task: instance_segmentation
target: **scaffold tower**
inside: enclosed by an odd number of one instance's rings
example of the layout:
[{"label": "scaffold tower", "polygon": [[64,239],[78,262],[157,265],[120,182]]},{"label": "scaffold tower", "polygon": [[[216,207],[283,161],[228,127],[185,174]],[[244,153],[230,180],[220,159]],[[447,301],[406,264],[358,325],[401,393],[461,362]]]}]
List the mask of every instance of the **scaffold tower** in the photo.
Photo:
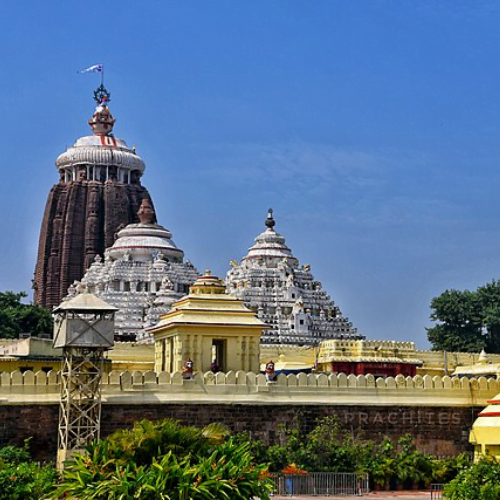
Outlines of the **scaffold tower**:
[{"label": "scaffold tower", "polygon": [[98,439],[100,435],[101,403],[101,383],[103,368],[104,352],[113,347],[114,315],[117,309],[90,293],[83,293],[63,303],[55,309],[54,334],[54,347],[63,349],[62,369],[60,373],[61,389],[58,436],[58,448],[57,465],[60,470],[64,467],[64,461],[70,458],[76,452],[81,452],[87,444]]}]

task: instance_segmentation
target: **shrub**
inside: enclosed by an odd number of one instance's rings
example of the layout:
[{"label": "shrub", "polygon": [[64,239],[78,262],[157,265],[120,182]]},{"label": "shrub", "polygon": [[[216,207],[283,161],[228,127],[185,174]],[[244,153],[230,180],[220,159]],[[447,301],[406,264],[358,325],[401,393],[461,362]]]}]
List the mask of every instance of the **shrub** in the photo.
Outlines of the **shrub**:
[{"label": "shrub", "polygon": [[31,461],[31,456],[29,450],[29,443],[30,439],[24,440],[24,445],[22,448],[20,447],[9,445],[4,447],[0,449],[0,459],[11,464],[17,464]]},{"label": "shrub", "polygon": [[483,459],[477,463],[473,464],[459,472],[456,478],[446,485],[444,491],[445,498],[451,500],[498,500],[500,497],[500,465],[496,460],[490,459]]},{"label": "shrub", "polygon": [[471,459],[469,455],[462,453],[455,457],[451,457],[439,459],[432,459],[432,474],[431,481],[438,483],[448,483],[456,477],[458,473],[471,465]]},{"label": "shrub", "polygon": [[261,465],[256,465],[248,443],[225,437],[227,431],[219,426],[213,426],[203,429],[180,426],[176,421],[169,420],[156,423],[142,421],[129,431],[120,431],[109,438],[90,445],[85,455],[76,455],[66,466],[61,483],[52,498],[68,494],[81,500],[118,500],[126,499],[157,500],[211,500],[220,499],[243,500],[256,496],[264,500],[269,500],[270,484],[262,476],[268,467]]},{"label": "shrub", "polygon": [[[283,444],[269,447],[260,457],[262,461],[270,464],[270,470],[274,472],[280,471],[289,464],[294,463],[301,469],[318,472],[356,472],[365,467],[372,457],[374,444],[343,430],[337,417],[327,417],[318,421],[314,429],[308,433],[301,432],[296,422],[288,429],[283,428]],[[259,445],[253,444],[254,449],[262,449]]]},{"label": "shrub", "polygon": [[53,490],[57,481],[58,475],[56,471],[51,465],[41,466],[37,463],[32,461],[28,448],[28,441],[26,441],[23,448],[12,446],[6,446],[0,450],[0,500],[40,500],[46,498],[49,493]]},{"label": "shrub", "polygon": [[372,485],[386,488],[399,486],[409,488],[415,486],[427,486],[432,482],[447,482],[454,478],[459,471],[470,464],[469,458],[464,454],[452,458],[440,459],[416,450],[412,436],[408,435],[402,436],[395,444],[387,437],[377,444],[345,430],[336,417],[327,417],[317,421],[315,428],[308,433],[301,431],[296,421],[288,428],[282,427],[282,444],[272,446],[266,449],[258,440],[253,440],[246,434],[239,434],[237,439],[249,441],[256,452],[261,463],[268,463],[271,472],[280,472],[289,464],[294,464],[301,469],[313,472],[364,472],[369,474]]}]

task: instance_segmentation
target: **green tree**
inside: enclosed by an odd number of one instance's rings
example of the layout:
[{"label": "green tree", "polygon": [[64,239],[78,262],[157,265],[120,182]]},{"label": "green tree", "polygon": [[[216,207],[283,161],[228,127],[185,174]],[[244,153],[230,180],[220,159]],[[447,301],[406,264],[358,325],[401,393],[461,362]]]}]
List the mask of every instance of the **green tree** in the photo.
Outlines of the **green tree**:
[{"label": "green tree", "polygon": [[0,292],[0,338],[18,338],[20,333],[29,333],[35,337],[43,333],[51,333],[53,328],[53,323],[50,311],[42,307],[32,304],[23,303],[22,299],[28,297],[25,292],[17,293],[10,291]]},{"label": "green tree", "polygon": [[484,347],[486,352],[495,353],[500,352],[500,281],[494,281],[479,288],[476,293],[481,309],[481,323],[484,330]]},{"label": "green tree", "polygon": [[432,299],[431,304],[432,312],[429,319],[438,322],[436,326],[427,329],[428,338],[435,350],[465,351],[476,352],[484,349],[490,353],[500,353],[500,281],[492,281],[474,291],[447,290],[439,296]]}]

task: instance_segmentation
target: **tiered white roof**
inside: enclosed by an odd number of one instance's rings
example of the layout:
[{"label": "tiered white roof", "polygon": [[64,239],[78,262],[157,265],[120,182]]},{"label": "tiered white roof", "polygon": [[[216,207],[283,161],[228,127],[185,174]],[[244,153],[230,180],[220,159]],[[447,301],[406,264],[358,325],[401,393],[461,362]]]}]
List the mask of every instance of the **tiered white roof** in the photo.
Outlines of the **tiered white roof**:
[{"label": "tiered white roof", "polygon": [[100,98],[94,113],[89,123],[94,135],[79,138],[76,142],[58,157],[56,161],[56,166],[62,178],[66,182],[78,180],[101,181],[103,182],[114,179],[126,184],[138,182],[145,169],[144,161],[136,153],[134,148],[130,148],[124,140],[116,137],[112,134],[115,121],[107,105],[107,91],[101,86],[105,96]]},{"label": "tiered white roof", "polygon": [[358,339],[363,338],[322,288],[321,282],[315,281],[308,265],[299,266],[299,262],[285,242],[285,238],[274,230],[275,223],[271,208],[265,223],[268,228],[255,238],[255,242],[241,262],[232,261],[226,280],[229,292],[239,298],[245,300],[246,304],[257,312],[259,317],[271,327],[265,332],[260,342],[270,344],[316,344],[325,339],[345,338]]},{"label": "tiered white roof", "polygon": [[144,161],[128,146],[124,140],[119,138],[98,136],[95,135],[82,137],[77,140],[74,145],[70,147],[57,158],[56,165],[59,170],[69,168],[78,165],[119,165],[130,170],[138,170],[141,174],[145,168]]},{"label": "tiered white roof", "polygon": [[145,342],[152,342],[152,336],[144,331],[145,327],[154,325],[162,314],[168,312],[172,303],[187,294],[190,286],[198,277],[199,273],[190,262],[183,262],[184,252],[175,245],[171,238],[171,232],[158,224],[153,224],[154,212],[149,201],[144,199],[138,213],[141,223],[130,224],[118,232],[116,242],[105,251],[104,263],[99,255],[87,271],[81,282],[76,282],[69,290],[70,297],[84,290],[93,293],[119,309],[115,316],[115,337],[119,340],[135,340]]}]

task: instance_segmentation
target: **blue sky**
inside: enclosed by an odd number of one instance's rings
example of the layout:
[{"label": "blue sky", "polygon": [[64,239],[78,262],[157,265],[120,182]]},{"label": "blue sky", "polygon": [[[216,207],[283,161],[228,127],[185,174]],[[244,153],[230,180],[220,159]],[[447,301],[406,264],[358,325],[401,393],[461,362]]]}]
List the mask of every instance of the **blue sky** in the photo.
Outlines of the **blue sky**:
[{"label": "blue sky", "polygon": [[274,207],[277,227],[302,264],[307,262],[345,314],[369,338],[412,340],[425,349],[430,299],[448,288],[474,288],[500,276],[499,172],[500,144],[500,3],[491,1],[262,0],[57,2],[1,2],[0,7],[0,78],[1,207],[0,289],[28,290],[35,263],[39,228],[48,191],[58,178],[53,161],[67,146],[90,131],[86,122],[93,112],[92,90],[100,83],[97,75],[78,75],[76,71],[101,61],[105,66],[105,82],[111,93],[116,135],[135,146],[148,165],[142,182],[152,193],[160,223],[172,230],[176,242],[199,269],[209,268],[224,276],[230,259],[240,259],[262,228],[268,206]]}]

